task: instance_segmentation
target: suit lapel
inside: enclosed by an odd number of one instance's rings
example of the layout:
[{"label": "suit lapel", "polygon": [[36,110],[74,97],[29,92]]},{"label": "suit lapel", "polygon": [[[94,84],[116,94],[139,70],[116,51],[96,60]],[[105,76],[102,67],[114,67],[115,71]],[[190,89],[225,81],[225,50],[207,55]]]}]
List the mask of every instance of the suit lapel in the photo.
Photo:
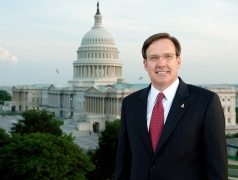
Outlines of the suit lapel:
[{"label": "suit lapel", "polygon": [[154,156],[157,153],[166,141],[171,133],[172,132],[179,121],[184,113],[187,109],[189,105],[189,102],[184,99],[189,96],[189,92],[188,91],[187,86],[179,77],[180,82],[176,93],[171,107],[165,123],[160,139],[155,153]]},{"label": "suit lapel", "polygon": [[149,152],[152,154],[152,149],[149,135],[147,125],[147,110],[148,94],[151,86],[147,87],[149,88],[144,89],[140,95],[138,97],[137,108],[135,109],[139,110],[136,112],[138,121],[138,125],[143,139],[146,146]]}]

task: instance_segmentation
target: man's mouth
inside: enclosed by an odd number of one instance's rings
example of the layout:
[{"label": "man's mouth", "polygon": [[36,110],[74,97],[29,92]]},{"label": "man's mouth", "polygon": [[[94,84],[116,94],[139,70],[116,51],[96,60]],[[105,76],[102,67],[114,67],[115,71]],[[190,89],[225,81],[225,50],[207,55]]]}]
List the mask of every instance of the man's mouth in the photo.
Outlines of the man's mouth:
[{"label": "man's mouth", "polygon": [[155,73],[159,74],[165,74],[169,72],[167,71],[159,71]]}]

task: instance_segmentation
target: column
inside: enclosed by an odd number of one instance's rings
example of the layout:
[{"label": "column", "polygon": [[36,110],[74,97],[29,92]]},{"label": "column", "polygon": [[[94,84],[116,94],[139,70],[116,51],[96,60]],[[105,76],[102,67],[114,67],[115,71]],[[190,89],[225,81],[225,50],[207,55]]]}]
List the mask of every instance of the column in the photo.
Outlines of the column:
[{"label": "column", "polygon": [[96,77],[99,77],[99,66],[97,66],[96,75]]},{"label": "column", "polygon": [[99,114],[100,113],[99,108],[100,108],[99,105],[99,98],[96,98],[96,102],[97,114]]},{"label": "column", "polygon": [[93,97],[91,97],[91,110],[92,114],[94,112],[93,109],[94,111],[94,106],[92,105],[94,105],[93,101]]},{"label": "column", "polygon": [[105,66],[105,77],[107,77],[107,66]]},{"label": "column", "polygon": [[92,77],[94,77],[94,65],[92,65]]},{"label": "column", "polygon": [[104,98],[102,98],[102,113],[104,116]]},{"label": "column", "polygon": [[82,78],[82,64],[80,67],[80,75]]},{"label": "column", "polygon": [[85,97],[85,110],[87,113],[88,109],[88,102],[87,104],[88,97]]},{"label": "column", "polygon": [[96,115],[96,98],[94,98],[94,109]]},{"label": "column", "polygon": [[87,102],[87,97],[85,97],[84,106],[84,110],[87,111],[87,105],[86,100]]},{"label": "column", "polygon": [[90,102],[90,114],[92,111],[92,103],[91,99],[92,101],[91,96],[89,100]]},{"label": "column", "polygon": [[101,114],[101,98],[99,98],[99,114]]},{"label": "column", "polygon": [[116,112],[116,101],[115,97],[113,102],[114,106],[114,113],[113,113],[115,116]]},{"label": "column", "polygon": [[116,100],[116,115],[118,115],[119,114],[118,109],[119,109],[118,102],[118,97]]},{"label": "column", "polygon": [[112,97],[110,100],[110,113],[112,116]]},{"label": "column", "polygon": [[98,64],[97,69],[97,77],[101,77],[100,66]]}]

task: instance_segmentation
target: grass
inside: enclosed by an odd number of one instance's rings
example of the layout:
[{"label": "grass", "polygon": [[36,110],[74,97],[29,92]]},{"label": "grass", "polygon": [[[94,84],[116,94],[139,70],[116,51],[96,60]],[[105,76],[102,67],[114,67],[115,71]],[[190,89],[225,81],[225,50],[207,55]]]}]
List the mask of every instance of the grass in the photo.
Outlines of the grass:
[{"label": "grass", "polygon": [[238,157],[236,156],[232,156],[228,155],[228,159],[235,160],[233,161],[238,161]]},{"label": "grass", "polygon": [[238,166],[236,165],[228,164],[228,169],[238,169]]},{"label": "grass", "polygon": [[65,123],[59,120],[53,119],[51,120],[54,121],[58,123],[59,125],[63,125]]},{"label": "grass", "polygon": [[0,113],[0,115],[4,116],[8,116],[21,115],[23,113],[19,112],[13,112],[9,113]]},{"label": "grass", "polygon": [[[21,112],[17,112],[11,113],[13,112],[9,113],[0,113],[0,116],[8,116],[19,115],[23,114]],[[58,123],[60,125],[61,125],[65,124],[61,121],[56,119],[52,119],[52,121],[54,121]]]},{"label": "grass", "polygon": [[[228,175],[228,177],[234,178],[238,178],[238,176],[234,175]],[[228,178],[228,180],[229,180],[229,179]]]}]

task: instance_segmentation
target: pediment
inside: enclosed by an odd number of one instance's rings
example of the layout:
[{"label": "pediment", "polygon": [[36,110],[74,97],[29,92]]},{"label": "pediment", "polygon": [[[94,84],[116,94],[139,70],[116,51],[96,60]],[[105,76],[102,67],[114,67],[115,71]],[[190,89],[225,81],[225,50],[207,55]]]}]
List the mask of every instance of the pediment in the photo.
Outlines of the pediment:
[{"label": "pediment", "polygon": [[49,88],[48,90],[55,90],[56,89],[53,83]]},{"label": "pediment", "polygon": [[85,91],[85,93],[89,94],[93,93],[91,94],[101,94],[101,90],[100,92],[97,88],[94,87],[93,87],[89,88],[89,89]]}]

